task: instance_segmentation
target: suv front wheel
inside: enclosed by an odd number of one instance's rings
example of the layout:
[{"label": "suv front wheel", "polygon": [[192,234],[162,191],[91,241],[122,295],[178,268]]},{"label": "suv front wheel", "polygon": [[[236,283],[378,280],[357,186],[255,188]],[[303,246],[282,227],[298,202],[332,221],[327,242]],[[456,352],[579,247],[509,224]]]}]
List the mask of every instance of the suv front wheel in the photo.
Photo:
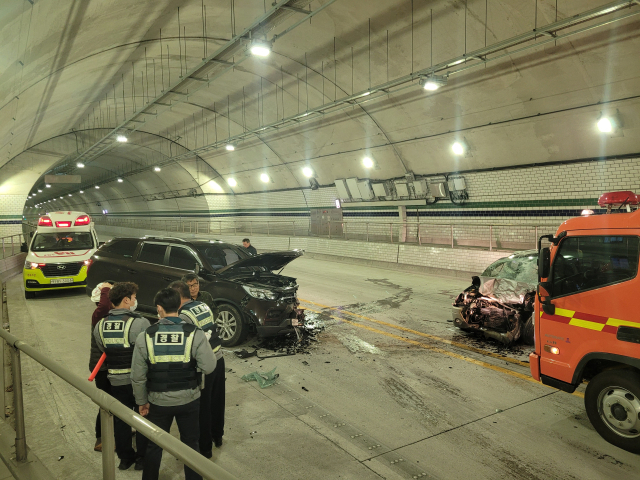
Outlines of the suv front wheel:
[{"label": "suv front wheel", "polygon": [[234,306],[227,304],[222,304],[217,307],[215,322],[219,329],[219,334],[222,341],[222,346],[229,347],[234,346],[242,342],[248,332],[248,328],[244,323],[240,314]]}]

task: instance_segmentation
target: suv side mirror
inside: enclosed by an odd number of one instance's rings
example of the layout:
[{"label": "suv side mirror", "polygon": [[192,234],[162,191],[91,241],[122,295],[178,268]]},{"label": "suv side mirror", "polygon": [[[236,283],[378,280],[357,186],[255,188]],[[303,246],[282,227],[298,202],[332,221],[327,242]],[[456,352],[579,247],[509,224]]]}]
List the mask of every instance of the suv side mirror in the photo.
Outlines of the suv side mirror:
[{"label": "suv side mirror", "polygon": [[540,250],[538,258],[538,274],[539,278],[548,278],[550,271],[550,248],[546,247]]},{"label": "suv side mirror", "polygon": [[196,262],[194,269],[194,271],[196,275],[200,273],[200,267],[199,263]]},{"label": "suv side mirror", "polygon": [[28,250],[27,243],[25,242],[21,244],[20,251],[23,252],[28,252]]},{"label": "suv side mirror", "polygon": [[98,245],[99,247],[103,246],[106,242],[99,242]]}]

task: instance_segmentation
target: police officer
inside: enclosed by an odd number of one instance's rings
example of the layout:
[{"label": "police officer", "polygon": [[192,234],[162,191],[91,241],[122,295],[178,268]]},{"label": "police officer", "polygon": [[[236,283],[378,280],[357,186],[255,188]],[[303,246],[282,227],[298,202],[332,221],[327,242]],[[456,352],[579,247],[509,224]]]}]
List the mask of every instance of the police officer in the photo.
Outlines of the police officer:
[{"label": "police officer", "polygon": [[[181,302],[179,293],[169,288],[164,288],[157,293],[154,300],[160,318],[158,323],[148,328],[138,336],[135,346],[132,364],[132,385],[140,414],[168,433],[175,417],[182,442],[199,452],[199,424],[200,382],[199,368],[205,375],[215,371],[215,357],[203,331],[193,325],[186,323],[177,315]],[[162,454],[162,449],[150,440],[146,452],[142,480],[158,480]],[[201,476],[185,465],[185,480],[202,480]]]},{"label": "police officer", "polygon": [[[122,282],[114,285],[109,291],[109,299],[114,308],[109,311],[109,315],[98,322],[94,330],[94,337],[99,350],[106,353],[106,361],[108,372],[108,378],[111,385],[110,392],[112,396],[131,409],[135,409],[136,405],[130,378],[132,358],[135,344],[140,333],[145,331],[151,324],[148,320],[133,313],[137,305],[136,295],[139,287],[134,283],[128,282]],[[147,440],[142,434],[136,433],[137,456],[132,446],[131,427],[116,416],[114,422],[116,452],[120,460],[119,469],[126,470],[135,462],[137,471],[142,469]]]},{"label": "police officer", "polygon": [[222,444],[222,438],[224,431],[225,385],[225,366],[221,348],[221,339],[210,308],[204,303],[190,298],[190,293],[187,284],[177,280],[168,286],[177,291],[181,298],[181,306],[179,310],[180,317],[187,322],[198,326],[205,332],[216,358],[216,369],[212,373],[205,376],[204,385],[201,392],[200,405],[200,437],[199,444],[202,455],[211,459],[213,443],[218,449]]}]

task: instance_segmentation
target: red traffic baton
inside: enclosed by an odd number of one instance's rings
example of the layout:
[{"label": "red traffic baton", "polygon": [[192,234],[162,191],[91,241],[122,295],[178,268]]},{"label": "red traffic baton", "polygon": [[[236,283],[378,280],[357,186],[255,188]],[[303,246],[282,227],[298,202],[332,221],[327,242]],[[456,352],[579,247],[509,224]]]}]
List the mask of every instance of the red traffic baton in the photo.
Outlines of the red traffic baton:
[{"label": "red traffic baton", "polygon": [[106,358],[106,353],[103,353],[96,365],[89,378],[88,377],[88,381],[92,382],[95,378]]}]

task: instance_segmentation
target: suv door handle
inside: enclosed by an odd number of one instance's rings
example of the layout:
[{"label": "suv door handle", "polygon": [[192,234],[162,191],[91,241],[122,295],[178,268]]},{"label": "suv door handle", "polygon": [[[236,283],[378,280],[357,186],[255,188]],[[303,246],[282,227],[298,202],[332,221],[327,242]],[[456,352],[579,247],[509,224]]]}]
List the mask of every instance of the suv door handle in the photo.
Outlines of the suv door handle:
[{"label": "suv door handle", "polygon": [[173,280],[173,278],[169,277],[163,277],[163,280],[168,281],[169,281],[169,282]]},{"label": "suv door handle", "polygon": [[128,273],[133,274],[137,274],[137,271],[132,269],[128,269],[128,271],[127,269]]}]

